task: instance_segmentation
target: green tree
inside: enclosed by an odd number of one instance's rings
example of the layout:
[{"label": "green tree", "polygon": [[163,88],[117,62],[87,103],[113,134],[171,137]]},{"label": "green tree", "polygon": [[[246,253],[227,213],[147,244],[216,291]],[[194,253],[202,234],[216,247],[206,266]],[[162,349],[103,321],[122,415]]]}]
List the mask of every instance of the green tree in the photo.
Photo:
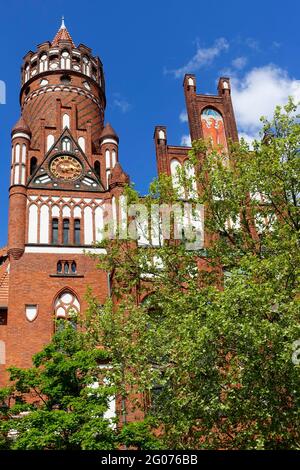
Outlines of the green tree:
[{"label": "green tree", "polygon": [[[291,101],[284,109],[277,108],[272,122],[263,121],[263,137],[250,152],[245,142],[231,144],[228,153],[211,147],[210,142],[194,141],[189,160],[195,166],[199,197],[190,200],[205,206],[205,246],[198,250],[187,250],[185,242],[167,241],[160,246],[139,247],[132,240],[105,240],[106,254],[98,258],[99,268],[109,271],[112,282],[112,296],[100,310],[95,298],[90,297],[89,308],[79,329],[75,332],[70,326],[55,335],[50,345],[34,358],[34,367],[26,371],[11,369],[13,388],[0,391],[1,402],[10,406],[1,408],[0,446],[16,448],[60,448],[109,449],[122,445],[146,449],[160,448],[187,449],[298,449],[300,444],[299,366],[292,362],[294,342],[300,338],[299,311],[299,171],[300,127],[295,106]],[[128,202],[141,202],[149,208],[153,205],[178,201],[181,192],[173,189],[171,179],[164,175],[151,184],[149,195],[141,200],[132,187],[126,190]],[[114,430],[103,417],[108,397],[116,393],[122,401],[121,415],[125,425],[121,431]],[[126,424],[126,418],[130,412],[140,412],[141,423]],[[187,186],[193,187],[192,177],[182,173],[179,178]],[[8,439],[7,433],[14,429],[18,432],[14,440]],[[100,362],[109,364],[103,377],[104,371],[98,367]],[[29,405],[24,402],[30,392],[34,396]],[[97,388],[90,388],[95,381],[101,385]],[[19,415],[23,411],[31,411],[25,415]]]},{"label": "green tree", "polygon": [[96,388],[92,388],[96,380],[101,380],[101,371],[98,364],[107,359],[107,355],[92,344],[83,332],[76,331],[71,323],[60,320],[58,324],[59,330],[54,336],[50,344],[45,347],[43,351],[35,355],[33,360],[34,366],[28,369],[10,368],[12,387],[2,391],[2,402],[11,405],[2,407],[2,418],[0,432],[2,439],[2,447],[16,449],[111,449],[115,448],[116,440],[111,422],[103,418],[107,405],[108,398],[113,392],[112,387],[105,385]]},{"label": "green tree", "polygon": [[33,357],[33,367],[28,369],[10,368],[11,386],[0,391],[0,449],[28,450],[110,450],[118,448],[122,445],[150,448],[154,446],[155,438],[151,435],[147,422],[139,423],[139,427],[132,423],[128,430],[125,426],[120,433],[116,425],[118,419],[105,418],[109,400],[116,392],[116,388],[108,383],[106,375],[108,356],[103,350],[98,348],[92,335],[84,330],[84,320],[78,320],[79,330],[74,330],[74,324],[60,320],[58,324],[58,330],[50,344]]},{"label": "green tree", "polygon": [[[112,273],[115,298],[119,299],[118,307],[108,306],[102,316],[98,331],[100,340],[112,358],[112,380],[121,387],[125,382],[124,396],[137,391],[150,399],[147,415],[155,417],[163,443],[169,448],[280,449],[299,449],[300,399],[299,366],[292,363],[293,343],[300,338],[299,311],[299,211],[300,127],[294,103],[290,102],[284,109],[277,107],[272,121],[263,120],[263,139],[254,143],[254,149],[250,151],[245,142],[231,145],[228,153],[212,148],[208,141],[193,142],[190,160],[197,168],[196,178],[200,195],[197,201],[205,205],[206,247],[197,251],[187,251],[184,243],[165,243],[161,246],[144,248],[122,241],[106,243],[107,255],[99,261],[99,265]],[[147,205],[177,200],[178,195],[171,188],[170,178],[164,176],[152,184],[149,196],[141,201]],[[138,196],[129,188],[128,198],[136,202]],[[191,185],[185,175],[181,175],[182,181]],[[146,302],[138,303],[144,296],[148,296]]]}]

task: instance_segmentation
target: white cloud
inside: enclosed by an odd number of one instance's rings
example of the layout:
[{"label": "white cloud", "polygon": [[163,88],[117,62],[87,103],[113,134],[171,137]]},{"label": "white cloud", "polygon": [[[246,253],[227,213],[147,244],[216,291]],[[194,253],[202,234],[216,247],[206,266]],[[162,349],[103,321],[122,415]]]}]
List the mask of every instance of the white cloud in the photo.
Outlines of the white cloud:
[{"label": "white cloud", "polygon": [[183,135],[181,138],[181,144],[179,145],[191,147],[191,139],[190,135]]},{"label": "white cloud", "polygon": [[118,93],[116,93],[112,96],[114,96],[113,103],[113,107],[119,108],[121,112],[125,114],[126,113],[131,109],[131,104],[123,97]]},{"label": "white cloud", "polygon": [[240,132],[247,136],[248,140],[256,137],[260,128],[261,128],[260,117],[264,116],[271,119],[276,105],[283,105],[287,103],[289,96],[292,96],[296,102],[300,101],[300,81],[290,77],[286,71],[271,64],[260,68],[255,68],[251,70],[241,79],[233,78],[232,83],[232,92],[233,104],[238,125]]},{"label": "white cloud", "polygon": [[243,69],[247,63],[247,58],[243,56],[239,57],[235,58],[237,59],[232,60],[232,66],[235,68],[239,70]]},{"label": "white cloud", "polygon": [[245,42],[247,46],[251,49],[255,50],[256,51],[260,51],[260,46],[259,41],[255,40],[256,39],[249,37],[251,38],[247,38]]},{"label": "white cloud", "polygon": [[184,123],[187,122],[188,122],[188,118],[187,113],[184,109],[180,114],[179,117],[180,122]]},{"label": "white cloud", "polygon": [[229,47],[228,41],[224,38],[218,38],[215,42],[211,47],[206,48],[198,47],[195,54],[186,64],[182,66],[177,69],[171,70],[165,70],[165,73],[169,73],[173,74],[175,78],[180,78],[186,73],[190,73],[194,72],[198,70],[203,66],[212,63],[215,58],[223,51],[227,51]]}]

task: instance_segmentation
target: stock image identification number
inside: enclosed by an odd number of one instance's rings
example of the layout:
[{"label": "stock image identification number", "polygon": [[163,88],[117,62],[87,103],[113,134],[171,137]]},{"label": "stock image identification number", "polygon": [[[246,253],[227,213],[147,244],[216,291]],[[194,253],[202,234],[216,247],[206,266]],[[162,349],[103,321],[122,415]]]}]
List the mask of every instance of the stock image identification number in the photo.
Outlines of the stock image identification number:
[{"label": "stock image identification number", "polygon": [[117,456],[115,455],[108,455],[101,458],[101,465],[125,465],[131,468],[140,463],[147,465],[196,465],[198,462],[198,456],[194,454],[177,454],[167,453],[165,454],[145,454],[142,459],[141,456],[129,455],[124,456],[124,455]]}]

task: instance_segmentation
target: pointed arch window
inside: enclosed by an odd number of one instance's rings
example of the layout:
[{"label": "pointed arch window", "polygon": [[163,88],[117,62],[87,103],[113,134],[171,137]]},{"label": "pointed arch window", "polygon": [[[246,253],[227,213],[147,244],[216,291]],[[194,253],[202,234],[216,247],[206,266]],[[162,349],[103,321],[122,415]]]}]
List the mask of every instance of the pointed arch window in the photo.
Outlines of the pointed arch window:
[{"label": "pointed arch window", "polygon": [[[61,292],[57,298],[54,304],[54,308],[55,318],[58,320],[63,320],[71,322],[72,326],[76,329],[76,317],[80,312],[80,304],[78,299],[74,293],[69,290]],[[59,322],[58,329],[64,329],[64,321]]]},{"label": "pointed arch window", "polygon": [[63,116],[62,123],[63,130],[65,127],[70,128],[70,117],[66,112]]},{"label": "pointed arch window", "polygon": [[62,150],[65,151],[71,151],[71,141],[68,137],[64,137],[66,138],[63,138],[62,143]]}]

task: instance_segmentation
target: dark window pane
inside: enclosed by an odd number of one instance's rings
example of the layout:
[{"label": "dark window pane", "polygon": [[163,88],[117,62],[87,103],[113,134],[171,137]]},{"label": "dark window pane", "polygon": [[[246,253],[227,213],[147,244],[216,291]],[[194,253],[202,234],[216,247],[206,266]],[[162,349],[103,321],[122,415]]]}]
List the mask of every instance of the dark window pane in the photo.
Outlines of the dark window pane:
[{"label": "dark window pane", "polygon": [[74,222],[74,241],[76,245],[80,245],[80,228],[81,230],[80,224],[80,220],[76,219]]},{"label": "dark window pane", "polygon": [[70,226],[69,220],[64,220],[63,223],[63,243],[66,244],[64,245],[69,244],[69,224]]},{"label": "dark window pane", "polygon": [[32,157],[30,161],[30,175],[32,175],[36,169],[37,167],[37,159],[36,157]]},{"label": "dark window pane", "polygon": [[67,261],[64,265],[64,274],[69,274],[69,264]]},{"label": "dark window pane", "polygon": [[62,263],[59,261],[57,264],[57,273],[62,273]]},{"label": "dark window pane", "polygon": [[76,264],[73,260],[71,267],[71,269],[72,273],[76,273],[77,269]]},{"label": "dark window pane", "polygon": [[97,161],[94,164],[94,169],[96,174],[100,179],[100,163],[101,162]]},{"label": "dark window pane", "polygon": [[7,309],[1,309],[0,312],[0,326],[2,325],[6,325],[7,323]]},{"label": "dark window pane", "polygon": [[58,242],[58,219],[53,219],[52,222],[52,242],[53,244],[57,244]]}]

